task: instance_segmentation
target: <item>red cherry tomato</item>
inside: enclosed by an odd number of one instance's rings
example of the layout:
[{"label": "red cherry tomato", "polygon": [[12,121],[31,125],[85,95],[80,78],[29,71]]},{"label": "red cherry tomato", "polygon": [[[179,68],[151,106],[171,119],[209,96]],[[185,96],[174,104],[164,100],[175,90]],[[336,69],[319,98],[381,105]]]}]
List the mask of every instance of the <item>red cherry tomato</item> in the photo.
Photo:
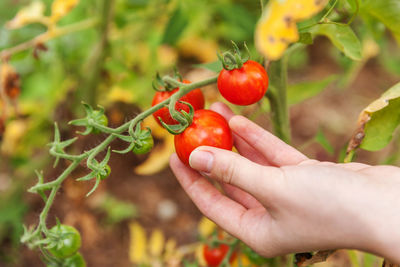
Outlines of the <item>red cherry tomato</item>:
[{"label": "red cherry tomato", "polygon": [[230,102],[237,105],[249,105],[258,102],[266,93],[268,86],[268,76],[263,66],[256,62],[248,59],[241,68],[229,70],[223,69],[219,74],[217,83],[219,91],[224,98]]},{"label": "red cherry tomato", "polygon": [[[191,104],[195,110],[203,109],[205,102],[203,92],[199,89],[195,89],[179,99],[181,101],[187,102]],[[153,115],[157,122],[161,125],[161,124],[158,118],[159,117],[167,124],[171,125],[178,124],[178,122],[172,118],[169,112],[167,107],[165,107],[153,113]],[[153,96],[152,106],[153,106],[165,100],[175,93],[180,89],[178,88],[171,91],[158,92]],[[183,110],[189,113],[189,108],[187,105],[176,102],[175,109],[179,111]],[[187,80],[183,80],[183,83],[191,83]]]},{"label": "red cherry tomato", "polygon": [[178,156],[183,163],[189,166],[189,157],[191,152],[196,148],[200,146],[211,146],[229,150],[231,150],[233,145],[233,140],[231,131],[227,122],[221,115],[213,111],[204,109],[195,111],[192,124],[182,133],[174,137],[175,148]]},{"label": "red cherry tomato", "polygon": [[[207,245],[204,245],[203,250],[203,255],[209,267],[215,267],[219,266],[225,257],[229,250],[229,246],[225,244],[221,244],[217,247],[213,248]],[[233,253],[229,260],[230,264],[233,261],[235,257],[235,253]]]}]

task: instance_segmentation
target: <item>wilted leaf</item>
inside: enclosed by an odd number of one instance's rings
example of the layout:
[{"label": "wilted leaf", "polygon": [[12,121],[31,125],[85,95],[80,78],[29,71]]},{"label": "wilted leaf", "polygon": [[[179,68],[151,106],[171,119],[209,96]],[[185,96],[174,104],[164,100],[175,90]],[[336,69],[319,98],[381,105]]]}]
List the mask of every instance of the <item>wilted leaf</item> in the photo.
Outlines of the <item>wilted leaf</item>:
[{"label": "wilted leaf", "polygon": [[400,82],[387,91],[378,99],[373,102],[362,111],[357,122],[357,128],[352,138],[349,143],[347,150],[349,152],[353,150],[361,145],[361,148],[372,151],[380,150],[388,144],[392,138],[392,135],[394,131],[400,123]]},{"label": "wilted leaf", "polygon": [[13,67],[7,63],[5,63],[0,66],[0,77],[1,87],[4,91],[5,95],[9,97],[10,99],[14,99],[18,97],[20,93],[20,77],[19,75]]},{"label": "wilted leaf", "polygon": [[321,11],[328,2],[328,0],[322,0],[318,1],[312,0],[272,0],[268,2],[263,15],[257,25],[255,35],[255,40],[258,51],[270,60],[277,60],[282,56],[289,44],[299,40],[299,34],[297,30],[296,22],[298,22],[308,18]]},{"label": "wilted leaf", "polygon": [[21,9],[11,21],[7,22],[6,27],[9,29],[17,29],[29,24],[34,23],[41,21],[44,17],[45,6],[43,2],[39,1],[34,1],[29,5]]},{"label": "wilted leaf", "polygon": [[292,105],[300,103],[305,100],[315,96],[319,94],[322,91],[334,81],[337,79],[336,75],[332,75],[320,80],[303,82],[288,86],[288,92],[287,90],[288,98],[288,105]]},{"label": "wilted leaf", "polygon": [[57,21],[66,15],[75,7],[76,7],[79,2],[79,0],[54,0],[52,4],[51,11],[52,9],[51,18],[53,22]]},{"label": "wilted leaf", "polygon": [[362,56],[362,47],[360,42],[358,38],[353,31],[348,25],[326,24],[321,25],[317,26],[316,34],[323,35],[329,38],[334,45],[342,52],[348,57],[354,60],[361,60]]},{"label": "wilted leaf", "polygon": [[164,248],[165,242],[165,238],[163,232],[159,229],[155,229],[152,233],[149,242],[149,251],[151,256],[156,257],[160,257]]},{"label": "wilted leaf", "polygon": [[147,245],[147,241],[146,234],[144,229],[139,223],[135,222],[134,222],[129,225],[130,234],[130,238],[129,257],[131,262],[135,264],[139,264],[144,262],[147,260],[148,256],[146,251]]},{"label": "wilted leaf", "polygon": [[326,261],[328,257],[337,251],[331,250],[328,251],[320,251],[316,253],[313,255],[309,253],[300,253],[296,254],[295,259],[296,257],[296,265],[299,267],[304,266],[308,266],[317,263]]}]

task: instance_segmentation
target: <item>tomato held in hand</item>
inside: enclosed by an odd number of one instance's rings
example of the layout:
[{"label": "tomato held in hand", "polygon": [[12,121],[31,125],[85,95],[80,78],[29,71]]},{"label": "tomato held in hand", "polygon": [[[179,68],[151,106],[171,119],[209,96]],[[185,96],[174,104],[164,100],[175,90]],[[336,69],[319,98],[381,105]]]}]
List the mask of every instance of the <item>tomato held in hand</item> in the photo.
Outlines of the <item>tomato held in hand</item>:
[{"label": "tomato held in hand", "polygon": [[49,250],[55,257],[60,258],[66,258],[71,256],[75,254],[79,249],[81,245],[81,237],[79,232],[73,227],[68,225],[61,224],[57,225],[50,229],[50,231],[60,237],[57,241],[56,239],[57,245],[49,249]]},{"label": "tomato held in hand", "polygon": [[175,135],[174,140],[176,152],[181,161],[189,167],[189,157],[191,152],[196,148],[200,146],[211,146],[229,150],[232,150],[233,142],[232,134],[227,121],[219,114],[213,111],[203,109],[195,111],[192,124],[182,133],[178,135]]},{"label": "tomato held in hand", "polygon": [[231,103],[238,105],[249,105],[258,102],[266,93],[268,86],[268,76],[263,66],[256,62],[248,59],[241,68],[229,70],[223,69],[219,74],[217,82],[218,88],[222,96]]},{"label": "tomato held in hand", "polygon": [[[213,248],[209,247],[211,246],[205,245],[203,248],[203,255],[209,267],[215,267],[219,266],[225,257],[229,250],[229,246],[225,244],[219,244],[217,247]],[[232,254],[231,258],[230,256],[229,262],[233,261],[235,257],[235,254]]]},{"label": "tomato held in hand", "polygon": [[[203,92],[199,89],[195,89],[179,99],[181,101],[187,102],[191,104],[195,110],[203,109],[205,102]],[[162,126],[158,118],[159,117],[167,124],[171,125],[180,124],[172,118],[167,107],[164,107],[159,110],[153,113],[153,115],[157,122]],[[179,90],[179,88],[169,91],[158,92],[153,96],[152,106],[153,106],[167,99]],[[174,108],[179,111],[183,110],[189,113],[189,108],[187,105],[177,102]],[[183,80],[183,83],[191,83],[187,80]]]}]

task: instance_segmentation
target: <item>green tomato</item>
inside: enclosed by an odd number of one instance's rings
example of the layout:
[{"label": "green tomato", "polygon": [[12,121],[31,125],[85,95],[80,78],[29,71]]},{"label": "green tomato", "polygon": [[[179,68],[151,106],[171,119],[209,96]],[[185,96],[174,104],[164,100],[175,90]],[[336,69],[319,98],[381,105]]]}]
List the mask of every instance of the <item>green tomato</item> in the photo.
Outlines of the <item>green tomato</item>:
[{"label": "green tomato", "polygon": [[110,174],[111,173],[111,169],[109,165],[108,164],[105,166],[106,174],[107,175],[100,175],[100,179],[103,180],[107,178]]},{"label": "green tomato", "polygon": [[[107,126],[108,124],[108,120],[107,116],[103,114],[101,115],[100,116],[100,112],[96,110],[97,111],[93,111],[94,116],[93,114],[93,116],[97,119],[95,120],[100,124],[104,126]],[[93,128],[92,132],[96,134],[100,133],[101,131],[99,129]]]},{"label": "green tomato", "polygon": [[57,225],[50,229],[50,232],[57,234],[60,238],[57,243],[57,245],[49,249],[49,250],[55,257],[60,258],[67,258],[75,254],[79,249],[81,245],[81,238],[80,233],[73,227],[68,225],[60,224],[62,225]]},{"label": "green tomato", "polygon": [[154,143],[153,137],[150,135],[144,139],[139,140],[142,142],[142,146],[140,146],[140,147],[136,145],[133,149],[133,153],[138,154],[145,154],[149,152],[153,147]]},{"label": "green tomato", "polygon": [[54,263],[47,264],[47,267],[86,267],[86,264],[84,259],[80,253],[78,252],[72,256],[63,260],[64,261],[60,264]]}]

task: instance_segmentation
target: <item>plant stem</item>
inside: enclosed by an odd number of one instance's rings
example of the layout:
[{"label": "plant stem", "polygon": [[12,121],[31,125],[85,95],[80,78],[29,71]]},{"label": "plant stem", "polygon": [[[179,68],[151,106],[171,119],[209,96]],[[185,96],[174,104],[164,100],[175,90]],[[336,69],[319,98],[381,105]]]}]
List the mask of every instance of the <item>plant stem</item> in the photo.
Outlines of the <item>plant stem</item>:
[{"label": "plant stem", "polygon": [[291,140],[289,115],[287,101],[287,56],[285,55],[281,60],[272,62],[270,64],[269,70],[270,84],[269,89],[267,92],[266,96],[269,100],[271,108],[271,118],[273,125],[275,134],[281,139],[287,143],[290,143]]},{"label": "plant stem", "polygon": [[108,38],[109,34],[109,26],[113,19],[113,13],[115,0],[102,0],[102,6],[101,15],[102,19],[98,29],[100,36],[100,40],[95,47],[89,59],[88,63],[83,72],[87,74],[83,77],[87,77],[83,83],[83,91],[84,97],[80,98],[92,106],[96,104],[97,86],[98,86],[102,69],[109,50],[108,48],[109,44]]},{"label": "plant stem", "polygon": [[[106,127],[104,130],[110,135],[101,143],[97,146],[79,155],[64,156],[63,158],[69,158],[74,159],[70,165],[53,181],[44,184],[40,178],[39,183],[29,189],[29,192],[37,192],[43,194],[44,191],[51,190],[48,198],[44,198],[45,205],[39,216],[39,224],[34,231],[23,236],[21,241],[29,243],[38,238],[42,237],[41,233],[47,235],[48,231],[46,225],[47,216],[56,195],[63,182],[70,174],[74,170],[78,167],[83,160],[87,158],[90,161],[99,153],[108,147],[113,140],[118,137],[112,133],[117,133],[121,134],[127,131],[130,127],[134,126],[139,122],[170,103],[173,99],[171,97],[141,113],[131,120],[115,129]],[[197,88],[217,82],[217,76],[215,76],[201,81],[183,85],[180,89],[174,96],[180,97]],[[164,77],[164,81],[171,81],[172,77]],[[88,161],[87,165],[91,165]]]},{"label": "plant stem", "polygon": [[2,50],[0,53],[0,58],[6,58],[14,54],[28,49],[33,47],[39,43],[44,43],[52,39],[75,32],[83,30],[90,28],[94,26],[98,23],[98,18],[89,18],[89,19],[82,21],[66,26],[60,28],[56,28],[51,31],[47,31],[39,35],[32,39],[20,44],[10,48]]}]

